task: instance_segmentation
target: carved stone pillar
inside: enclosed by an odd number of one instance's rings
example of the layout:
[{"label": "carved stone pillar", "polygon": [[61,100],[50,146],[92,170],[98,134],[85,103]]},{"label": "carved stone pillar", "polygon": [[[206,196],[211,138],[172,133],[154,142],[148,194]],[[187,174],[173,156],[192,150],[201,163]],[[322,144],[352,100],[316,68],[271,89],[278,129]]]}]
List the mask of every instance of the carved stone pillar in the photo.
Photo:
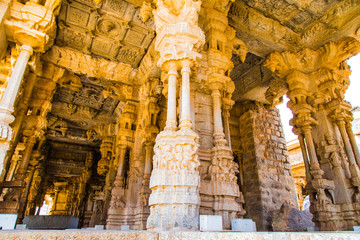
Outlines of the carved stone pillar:
[{"label": "carved stone pillar", "polygon": [[13,131],[9,124],[13,122],[15,118],[13,117],[14,108],[14,104],[17,97],[20,85],[30,58],[34,51],[39,52],[45,52],[53,43],[55,37],[56,31],[55,17],[59,13],[58,8],[60,1],[48,0],[44,6],[34,2],[29,1],[24,4],[12,4],[8,18],[3,21],[0,31],[3,31],[3,25],[6,29],[6,31],[12,33],[9,40],[16,42],[17,46],[21,46],[19,55],[2,99],[0,103],[0,171],[1,173],[6,155],[9,148],[9,144],[13,136]]},{"label": "carved stone pillar", "polygon": [[359,180],[360,174],[358,166],[355,159],[349,139],[346,129],[344,120],[338,120],[337,123],[338,126],[344,143],[345,150],[349,160],[350,164],[350,171],[352,178],[358,178],[354,181],[357,181],[359,185],[360,184]]},{"label": "carved stone pillar", "polygon": [[[23,122],[24,117],[26,114],[30,101],[33,88],[37,80],[37,76],[33,73],[29,73],[26,80],[26,86],[24,90],[23,97],[17,107],[17,113],[15,117],[15,121],[12,123],[12,127],[14,134],[13,140],[12,143],[12,148],[7,152],[7,156],[6,156],[4,169],[8,169],[9,167],[9,162],[8,160],[14,155],[14,151],[16,153],[18,146],[17,147],[19,140],[21,127]],[[10,170],[8,174],[7,172],[6,174],[8,177],[11,172]],[[5,171],[2,172],[3,176],[5,176],[5,172]],[[9,177],[6,178],[9,180]]]},{"label": "carved stone pillar", "polygon": [[353,130],[352,129],[352,125],[350,120],[346,121],[346,131],[349,137],[351,143],[352,149],[355,155],[356,161],[359,168],[360,166],[360,153],[356,141]]},{"label": "carved stone pillar", "polygon": [[[245,214],[241,201],[243,197],[238,187],[236,174],[239,172],[239,165],[235,163],[231,146],[228,115],[221,116],[222,114],[229,111],[234,103],[231,99],[235,86],[229,75],[233,68],[232,56],[239,53],[241,60],[245,60],[247,49],[243,41],[235,37],[235,30],[229,26],[227,15],[233,1],[214,1],[204,0],[202,5],[201,16],[201,20],[202,28],[206,36],[207,47],[203,52],[204,58],[206,63],[200,65],[205,65],[206,77],[205,81],[207,93],[210,93],[212,97],[213,117],[213,134],[215,146],[212,149],[212,157],[206,179],[211,179],[211,191],[202,187],[201,193],[205,195],[210,195],[214,197],[212,211],[216,214],[223,215],[224,229],[230,229],[231,219],[241,217]],[[234,49],[236,44],[239,49]],[[226,111],[223,107],[226,106]]]},{"label": "carved stone pillar", "polygon": [[310,168],[308,156],[308,152],[307,152],[305,143],[303,135],[300,133],[296,135],[298,135],[298,139],[302,154],[305,168],[306,174],[306,181],[309,182],[311,181]]},{"label": "carved stone pillar", "polygon": [[224,128],[225,138],[227,142],[229,147],[232,148],[231,143],[230,125],[229,121],[230,115],[230,108],[232,108],[228,105],[223,105],[224,107],[223,112]]},{"label": "carved stone pillar", "polygon": [[[304,49],[297,53],[286,52],[270,54],[265,63],[268,68],[280,77],[285,79],[289,89],[287,94],[290,99],[288,105],[294,115],[291,124],[298,129],[297,134],[305,136],[305,142],[310,162],[310,173],[312,177],[306,188],[310,195],[311,203],[310,209],[314,216],[313,221],[323,230],[342,230],[351,229],[352,225],[360,223],[357,216],[359,197],[359,169],[356,161],[359,155],[357,147],[353,147],[351,127],[345,127],[351,116],[348,111],[352,108],[344,99],[344,95],[349,83],[350,69],[344,61],[360,51],[360,42],[352,38],[344,38],[334,42],[330,42],[316,50]],[[339,207],[348,209],[346,216],[338,211]],[[348,180],[349,167],[351,175]]]},{"label": "carved stone pillar", "polygon": [[[204,43],[204,35],[198,24],[198,12],[200,11],[201,1],[187,0],[176,2],[156,0],[157,9],[153,11],[157,35],[155,49],[160,52],[160,58],[158,64],[168,75],[168,106],[167,125],[164,130],[158,134],[155,142],[153,168],[150,180],[150,187],[152,191],[149,199],[150,213],[147,223],[147,230],[198,230],[199,218],[199,207],[200,203],[199,190],[200,179],[198,169],[200,163],[197,156],[198,144],[198,136],[192,129],[191,112],[190,83],[192,71],[191,67],[196,67],[197,59],[201,55],[197,52]],[[180,130],[177,131],[176,116],[176,86],[175,82],[177,70],[181,72],[181,97]],[[149,13],[149,5],[145,3],[142,11]]]},{"label": "carved stone pillar", "polygon": [[130,224],[129,222],[132,214],[131,209],[127,208],[128,201],[127,201],[125,192],[128,190],[129,179],[127,178],[129,171],[131,154],[133,153],[133,146],[134,132],[131,127],[136,119],[136,114],[135,114],[137,110],[136,106],[133,102],[129,101],[125,107],[121,116],[119,120],[119,126],[118,131],[116,137],[116,152],[115,165],[118,165],[116,175],[111,192],[111,198],[107,212],[106,229],[120,229],[121,224]]},{"label": "carved stone pillar", "polygon": [[214,128],[214,134],[215,144],[218,145],[224,145],[227,143],[223,140],[225,140],[225,135],[223,130],[221,104],[221,95],[219,90],[218,89],[214,89],[212,92],[213,104],[213,108]]},{"label": "carved stone pillar", "polygon": [[78,191],[76,196],[76,200],[74,205],[73,203],[73,208],[70,214],[73,216],[79,217],[83,208],[84,204],[85,204],[84,199],[86,192],[86,188],[88,180],[89,180],[92,173],[91,169],[93,161],[93,152],[88,152],[87,155],[85,162],[84,169],[81,175],[79,180]]},{"label": "carved stone pillar", "polygon": [[150,142],[145,145],[145,158],[144,175],[144,179],[150,179],[151,169],[151,164],[153,153],[153,151],[154,143]]},{"label": "carved stone pillar", "polygon": [[103,139],[100,147],[101,157],[100,161],[98,163],[98,169],[97,167],[98,174],[102,175],[106,175],[109,170],[110,165],[111,165],[112,154],[113,140],[114,142],[113,137],[109,136],[105,136]]},{"label": "carved stone pillar", "polygon": [[176,102],[176,98],[177,94],[176,91],[177,83],[177,78],[178,74],[176,68],[177,68],[175,64],[169,64],[168,77],[168,91],[167,112],[167,119],[165,129],[168,130],[177,130],[177,119]]},{"label": "carved stone pillar", "polygon": [[186,128],[192,129],[191,111],[190,100],[190,75],[191,71],[190,67],[191,65],[191,61],[189,60],[183,60],[181,63],[182,84],[181,87],[181,109],[180,122],[179,129]]},{"label": "carved stone pillar", "polygon": [[9,146],[11,140],[13,136],[13,131],[9,124],[13,122],[15,119],[13,115],[15,102],[20,86],[20,84],[24,75],[29,59],[33,52],[33,48],[27,45],[23,45],[10,78],[6,89],[0,103],[0,158],[0,172],[2,171],[4,162]]}]

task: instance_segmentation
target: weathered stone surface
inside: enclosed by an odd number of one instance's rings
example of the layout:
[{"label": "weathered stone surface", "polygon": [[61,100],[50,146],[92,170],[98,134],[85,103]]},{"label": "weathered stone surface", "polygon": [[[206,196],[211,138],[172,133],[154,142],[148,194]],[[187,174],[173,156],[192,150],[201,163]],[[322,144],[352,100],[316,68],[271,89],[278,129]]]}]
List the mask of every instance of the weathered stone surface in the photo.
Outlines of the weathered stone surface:
[{"label": "weathered stone surface", "polygon": [[134,239],[139,240],[161,240],[194,239],[205,240],[209,239],[232,240],[244,240],[248,239],[261,240],[291,239],[294,240],[310,240],[314,239],[321,240],[333,239],[342,240],[355,240],[359,238],[359,233],[250,233],[228,232],[161,232],[159,233],[146,231],[105,231],[83,230],[67,230],[65,231],[2,231],[0,234],[0,239],[7,239],[11,240],[20,239],[48,240],[55,239],[59,240],[78,239],[104,239],[113,240],[111,239],[130,240]]},{"label": "weathered stone surface", "polygon": [[293,208],[286,204],[283,204],[279,210],[273,210],[272,225],[273,231],[288,231],[292,232],[301,231],[307,231],[308,226],[309,227],[315,227],[315,225],[312,221],[312,214],[307,210],[299,210],[295,208]]},{"label": "weathered stone surface", "polygon": [[251,218],[256,222],[258,230],[271,230],[271,225],[272,211],[280,208],[284,202],[292,206],[297,206],[296,196],[294,188],[294,183],[291,174],[291,169],[286,165],[289,165],[286,152],[285,140],[283,135],[281,123],[279,119],[279,114],[277,109],[269,109],[265,106],[259,103],[252,103],[249,102],[237,105],[233,111],[234,117],[236,116],[235,109],[240,113],[239,120],[239,131],[238,135],[241,139],[241,144],[237,150],[242,166],[244,177],[243,190],[249,218]]}]

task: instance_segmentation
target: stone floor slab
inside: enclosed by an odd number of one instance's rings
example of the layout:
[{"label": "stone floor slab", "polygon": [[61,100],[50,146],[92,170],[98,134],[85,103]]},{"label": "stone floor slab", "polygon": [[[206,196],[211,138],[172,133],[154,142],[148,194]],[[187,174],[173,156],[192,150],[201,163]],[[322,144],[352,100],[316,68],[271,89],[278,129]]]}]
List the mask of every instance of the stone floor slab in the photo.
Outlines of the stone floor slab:
[{"label": "stone floor slab", "polygon": [[296,240],[360,240],[360,233],[354,232],[318,232],[314,233],[302,232],[258,232],[254,233],[250,232],[162,232],[140,231],[127,231],[105,230],[101,231],[87,230],[80,229],[82,230],[40,230],[36,231],[32,230],[21,231],[17,230],[4,230],[0,231],[0,240],[6,239],[15,240],[49,240],[53,239],[60,240],[86,240],[90,239],[97,240],[149,240],[190,240],[194,239],[199,240],[289,240],[287,239]]}]

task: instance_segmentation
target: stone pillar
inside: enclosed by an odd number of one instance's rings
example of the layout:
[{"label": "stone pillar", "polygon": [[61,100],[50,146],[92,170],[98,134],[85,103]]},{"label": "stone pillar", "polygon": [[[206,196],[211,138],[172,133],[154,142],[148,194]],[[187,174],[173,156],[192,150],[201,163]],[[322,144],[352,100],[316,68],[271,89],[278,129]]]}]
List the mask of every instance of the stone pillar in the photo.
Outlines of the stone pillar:
[{"label": "stone pillar", "polygon": [[15,179],[23,181],[26,177],[26,173],[30,160],[31,152],[32,154],[33,147],[36,142],[36,138],[33,134],[33,136],[29,136],[26,142],[26,145],[22,160],[19,167],[17,172],[15,175]]},{"label": "stone pillar", "polygon": [[214,132],[215,144],[218,145],[225,144],[224,139],[225,141],[225,135],[223,129],[221,110],[221,95],[219,90],[218,89],[214,89],[212,92],[213,104],[213,108],[214,128]]},{"label": "stone pillar", "polygon": [[[304,49],[296,53],[289,52],[271,53],[264,63],[269,69],[280,77],[285,79],[289,90],[287,94],[290,99],[288,106],[293,112],[294,117],[291,121],[291,125],[298,129],[297,134],[304,136],[309,157],[311,178],[306,187],[306,191],[310,196],[311,205],[310,209],[313,214],[313,220],[320,230],[350,230],[353,225],[360,224],[357,214],[360,197],[360,183],[357,159],[359,155],[357,147],[353,146],[351,128],[346,126],[352,117],[350,113],[351,105],[344,100],[344,95],[349,83],[349,76],[351,71],[344,61],[360,52],[360,42],[353,38],[341,38],[335,42],[330,42],[316,50]],[[338,211],[339,208],[347,208],[346,216]],[[351,179],[347,179],[350,170]]]},{"label": "stone pillar", "polygon": [[311,181],[310,168],[309,162],[308,155],[305,144],[304,137],[300,134],[296,134],[298,135],[298,139],[302,154],[305,168],[306,174],[306,181],[309,182]]},{"label": "stone pillar", "polygon": [[225,138],[227,142],[229,147],[232,148],[231,143],[230,125],[229,121],[230,115],[230,107],[228,106],[227,105],[225,109],[223,109],[223,113],[224,127]]},{"label": "stone pillar", "polygon": [[[153,167],[150,180],[150,187],[152,191],[149,199],[150,213],[147,223],[147,230],[198,230],[199,220],[199,206],[200,202],[199,191],[200,178],[198,168],[200,164],[197,153],[198,147],[198,136],[192,129],[191,115],[190,82],[191,66],[196,66],[197,60],[200,56],[198,52],[205,41],[205,37],[198,24],[198,12],[200,11],[201,1],[186,0],[180,5],[173,2],[156,1],[157,8],[153,11],[157,34],[155,49],[160,52],[160,58],[157,65],[169,74],[168,85],[168,109],[166,126],[164,130],[158,134],[155,141]],[[181,101],[180,130],[177,131],[176,120],[176,87],[175,80],[177,71],[181,71],[182,76],[181,91],[180,97]],[[151,5],[144,3],[142,13],[151,13]],[[148,18],[147,14],[143,14],[143,18]]]},{"label": "stone pillar", "polygon": [[115,186],[119,187],[123,187],[124,183],[123,181],[124,173],[125,154],[125,152],[126,154],[126,145],[122,145],[118,146],[118,148],[119,153],[118,156],[119,163],[118,164],[118,169],[115,180]]},{"label": "stone pillar", "polygon": [[[231,229],[231,219],[240,218],[245,214],[243,207],[243,197],[238,187],[236,174],[239,172],[239,166],[234,160],[231,144],[228,118],[228,114],[223,118],[222,113],[228,112],[234,103],[231,99],[235,86],[229,75],[234,66],[231,57],[234,51],[241,52],[241,59],[245,60],[247,49],[244,42],[239,39],[235,41],[235,30],[229,26],[227,15],[233,1],[223,0],[219,8],[219,1],[204,1],[201,9],[202,28],[206,36],[207,48],[203,50],[204,62],[199,66],[204,66],[202,71],[206,72],[206,77],[205,84],[206,92],[211,94],[212,98],[213,116],[214,129],[213,134],[215,146],[211,150],[211,164],[208,168],[207,179],[211,179],[211,191],[202,187],[201,192],[207,199],[210,194],[213,198],[212,212],[223,216],[223,225],[225,229]],[[239,46],[239,51],[235,50],[234,45]],[[204,186],[208,183],[201,183]]]},{"label": "stone pillar", "polygon": [[22,45],[21,50],[12,73],[10,78],[6,89],[0,103],[0,158],[0,172],[2,171],[4,162],[9,146],[11,140],[13,136],[13,131],[9,124],[11,124],[15,119],[13,115],[15,102],[20,86],[22,80],[30,57],[33,52],[33,48],[27,45]]},{"label": "stone pillar", "polygon": [[346,131],[349,137],[351,144],[352,149],[355,155],[356,161],[359,168],[360,166],[360,153],[356,141],[353,130],[352,129],[352,125],[350,121],[347,121],[346,124]]},{"label": "stone pillar", "polygon": [[158,134],[154,148],[154,154],[153,169],[150,180],[150,187],[152,191],[149,199],[150,211],[150,215],[147,222],[147,230],[197,230],[199,222],[199,205],[200,203],[199,190],[200,179],[198,171],[198,167],[200,163],[197,156],[198,140],[198,135],[192,129],[190,110],[190,90],[189,77],[190,69],[188,65],[182,66],[182,74],[186,75],[182,77],[182,109],[180,123],[180,131],[166,129]]},{"label": "stone pillar", "polygon": [[154,143],[150,143],[152,142],[145,144],[145,158],[144,175],[144,179],[148,179],[150,178],[151,170],[151,164],[153,153],[153,151]]},{"label": "stone pillar", "polygon": [[190,60],[183,60],[181,66],[182,81],[181,92],[181,109],[180,126],[179,124],[180,129],[185,128],[193,129],[192,128],[191,114],[190,97],[190,76],[191,70],[190,68],[191,64]]},{"label": "stone pillar", "polygon": [[280,209],[284,203],[293,207],[297,207],[297,198],[295,190],[295,186],[287,153],[286,142],[283,132],[278,110],[259,103],[245,102],[243,103],[237,103],[241,113],[239,120],[240,124],[241,152],[244,177],[244,187],[243,192],[245,200],[247,217],[253,219],[256,223],[258,231],[272,231],[272,211]]},{"label": "stone pillar", "polygon": [[[109,206],[107,213],[106,225],[106,229],[120,229],[122,224],[130,224],[133,230],[132,220],[133,214],[131,211],[129,204],[132,204],[127,199],[127,195],[124,193],[128,193],[125,183],[130,183],[129,178],[125,179],[126,164],[127,152],[131,150],[130,158],[133,153],[133,148],[134,150],[132,139],[134,139],[134,133],[131,127],[134,122],[136,118],[136,114],[137,109],[133,102],[128,101],[119,120],[118,127],[119,125],[118,131],[116,137],[116,160],[118,164],[117,171],[114,183],[114,186],[111,191],[111,198]],[[127,160],[131,161],[131,159]]]},{"label": "stone pillar", "polygon": [[170,64],[168,74],[168,91],[167,112],[167,119],[165,129],[168,130],[177,130],[177,115],[176,104],[176,100],[177,92],[176,94],[177,76],[178,74],[176,69],[176,65],[174,64]]},{"label": "stone pillar", "polygon": [[[341,134],[342,139],[344,143],[344,147],[349,160],[350,166],[350,171],[352,178],[358,178],[354,181],[359,181],[360,174],[358,166],[356,162],[355,157],[353,153],[352,148],[346,129],[344,120],[338,120],[337,123],[338,126]],[[360,183],[360,182],[358,183],[359,185]]]},{"label": "stone pillar", "polygon": [[[29,103],[31,98],[32,92],[34,86],[37,81],[37,76],[33,73],[29,73],[26,80],[26,86],[24,89],[23,97],[17,108],[17,114],[15,118],[15,120],[12,124],[12,128],[14,133],[14,136],[12,142],[12,148],[7,151],[7,153],[5,161],[4,170],[10,168],[9,167],[10,163],[9,161],[16,151],[19,140],[21,127],[23,122],[24,116],[26,115]],[[3,176],[5,177],[5,171],[3,171],[1,178]],[[10,173],[6,173],[7,177]],[[7,179],[9,179],[8,176]]]}]

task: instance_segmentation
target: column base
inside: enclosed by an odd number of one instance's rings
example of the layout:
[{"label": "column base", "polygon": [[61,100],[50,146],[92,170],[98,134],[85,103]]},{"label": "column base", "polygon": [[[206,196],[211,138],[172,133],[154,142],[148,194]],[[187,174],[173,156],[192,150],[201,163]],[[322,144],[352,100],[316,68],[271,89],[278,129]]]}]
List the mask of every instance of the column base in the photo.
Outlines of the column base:
[{"label": "column base", "polygon": [[199,192],[200,178],[198,170],[200,163],[197,153],[198,147],[198,136],[194,131],[189,128],[183,128],[178,131],[163,131],[157,136],[154,151],[154,158],[153,169],[150,180],[150,187],[152,191],[149,199],[150,215],[147,221],[147,229],[155,231],[178,230],[194,231],[199,229],[199,211],[200,199]]},{"label": "column base", "polygon": [[211,179],[211,183],[213,191],[214,199],[213,209],[216,214],[222,215],[223,219],[224,229],[231,229],[231,219],[244,216],[245,215],[245,211],[243,207],[244,200],[239,188],[237,181],[236,173],[238,172],[238,168],[237,164],[233,160],[233,155],[231,150],[228,146],[222,145],[216,145],[212,150],[213,155],[212,162],[209,168],[209,174],[208,179]]}]

